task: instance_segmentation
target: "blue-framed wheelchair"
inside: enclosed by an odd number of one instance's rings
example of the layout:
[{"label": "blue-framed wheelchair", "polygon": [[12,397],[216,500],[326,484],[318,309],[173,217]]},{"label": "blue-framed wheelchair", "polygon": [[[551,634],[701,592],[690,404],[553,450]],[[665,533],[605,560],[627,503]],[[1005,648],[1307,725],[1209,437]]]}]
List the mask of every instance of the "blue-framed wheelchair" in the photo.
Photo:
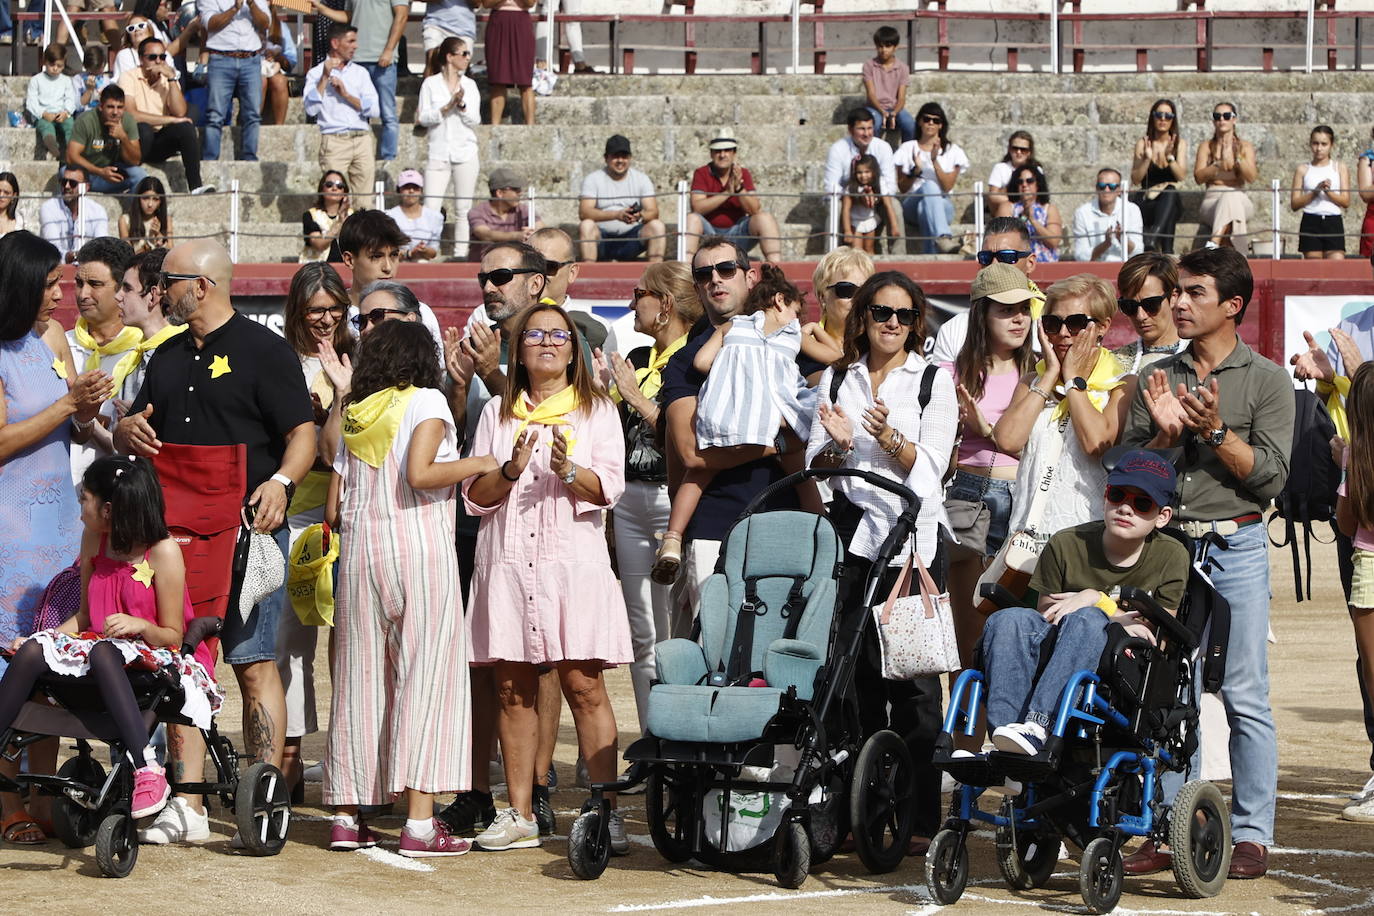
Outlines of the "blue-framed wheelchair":
[{"label": "blue-framed wheelchair", "polygon": [[669,639],[656,646],[657,679],[651,685],[647,733],[624,752],[631,766],[624,782],[591,785],[591,798],[570,831],[568,857],[574,874],[587,880],[601,876],[609,860],[609,803],[604,794],[646,783],[646,816],[654,847],[669,862],[697,861],[729,871],[772,871],[780,885],[794,889],[804,883],[811,866],[831,858],[851,831],[860,860],[871,873],[892,872],[905,857],[914,819],[914,768],[907,746],[895,732],[881,730],[864,741],[852,681],[869,614],[857,627],[841,628],[837,605],[844,548],[827,518],[794,510],[761,511],[771,497],[805,480],[851,476],[899,496],[905,504],[864,581],[864,608],[872,604],[880,576],[914,530],[920,500],[907,488],[879,475],[852,469],[809,469],[781,479],[759,494],[726,534],[715,572],[703,585],[694,639]]},{"label": "blue-framed wheelchair", "polygon": [[[933,840],[926,859],[926,882],[933,898],[944,906],[958,901],[969,880],[968,840],[976,822],[994,826],[999,870],[1010,889],[1040,888],[1052,877],[1064,840],[1080,848],[1079,887],[1089,913],[1109,913],[1123,892],[1122,845],[1132,838],[1147,837],[1172,849],[1173,873],[1183,895],[1193,898],[1216,896],[1226,881],[1231,851],[1229,811],[1218,787],[1201,779],[1188,780],[1170,805],[1163,802],[1162,777],[1171,770],[1190,776],[1191,760],[1199,740],[1197,656],[1200,646],[1205,661],[1203,687],[1218,689],[1223,670],[1227,607],[1208,579],[1212,547],[1226,548],[1224,539],[1212,533],[1195,543],[1176,528],[1163,531],[1187,545],[1194,560],[1183,602],[1173,617],[1141,589],[1125,587],[1117,603],[1123,610],[1137,611],[1156,626],[1157,646],[1113,625],[1097,671],[1077,671],[1063,691],[1043,752],[1033,757],[1000,751],[971,755],[954,750],[954,735],[974,736],[987,688],[983,671],[969,668],[956,680],[933,762],[959,782],[947,821]],[[1004,798],[995,814],[981,809],[977,803],[988,787],[1001,787],[1007,779],[1022,784],[1018,795]],[[1000,608],[1023,604],[1023,600],[993,586],[982,593]]]},{"label": "blue-framed wheelchair", "polygon": [[[55,775],[21,774],[11,781],[0,775],[0,791],[27,793],[31,787],[54,797],[53,820],[61,841],[69,848],[95,847],[96,862],[103,875],[122,878],[133,872],[138,856],[137,824],[131,816],[134,768],[126,749],[105,707],[101,694],[92,677],[72,677],[50,673],[41,677],[36,688],[51,702],[27,701],[12,726],[0,734],[0,755],[13,762],[31,744],[52,737],[76,739],[76,754],[64,762]],[[220,734],[212,720],[210,728],[201,730],[216,778],[198,783],[170,782],[171,791],[217,797],[233,815],[246,852],[257,856],[277,855],[286,842],[291,816],[289,796],[282,773],[273,765],[259,761],[240,774],[240,757],[230,739]],[[140,711],[150,732],[160,723],[190,727],[192,723],[182,715],[183,696],[180,678],[174,670],[128,671]],[[188,623],[180,653],[191,656],[202,641],[218,634],[222,622],[216,617],[199,617]],[[91,742],[107,743],[112,761],[108,774],[97,758]]]}]

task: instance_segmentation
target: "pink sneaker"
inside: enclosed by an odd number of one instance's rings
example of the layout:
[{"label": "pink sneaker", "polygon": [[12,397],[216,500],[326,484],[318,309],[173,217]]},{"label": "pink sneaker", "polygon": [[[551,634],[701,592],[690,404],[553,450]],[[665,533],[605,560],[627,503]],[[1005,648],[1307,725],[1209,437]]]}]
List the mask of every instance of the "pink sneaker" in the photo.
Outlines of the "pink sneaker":
[{"label": "pink sneaker", "polygon": [[159,813],[165,807],[170,796],[170,788],[165,776],[165,768],[151,764],[135,771],[134,778],[134,787],[132,801],[132,818],[136,820]]},{"label": "pink sneaker", "polygon": [[413,858],[422,857],[458,856],[467,853],[472,845],[467,839],[452,837],[443,823],[436,818],[430,821],[435,834],[426,841],[412,836],[408,829],[403,829],[398,850],[400,855]]},{"label": "pink sneaker", "polygon": [[359,819],[354,827],[348,827],[335,822],[331,825],[329,848],[333,851],[350,851],[377,846],[381,838]]}]

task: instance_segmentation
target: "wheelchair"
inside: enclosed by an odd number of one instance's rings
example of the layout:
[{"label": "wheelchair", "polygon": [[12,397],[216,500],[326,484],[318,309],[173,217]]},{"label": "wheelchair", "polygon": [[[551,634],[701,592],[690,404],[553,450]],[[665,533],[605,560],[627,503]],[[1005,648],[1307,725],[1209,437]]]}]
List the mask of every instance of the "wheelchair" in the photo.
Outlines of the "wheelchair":
[{"label": "wheelchair", "polygon": [[[960,783],[941,831],[934,837],[926,859],[926,879],[931,896],[943,906],[957,902],[968,882],[968,840],[975,821],[994,826],[999,870],[1009,888],[1023,890],[1042,887],[1054,873],[1063,839],[1080,848],[1079,888],[1089,913],[1107,913],[1117,905],[1123,890],[1122,845],[1132,837],[1147,837],[1172,849],[1173,873],[1181,892],[1190,899],[1217,896],[1227,879],[1231,850],[1229,811],[1218,787],[1202,779],[1188,780],[1170,805],[1163,802],[1162,777],[1171,770],[1189,776],[1199,728],[1195,654],[1206,638],[1204,657],[1223,656],[1229,609],[1207,577],[1210,547],[1226,548],[1224,538],[1210,533],[1197,544],[1177,529],[1163,529],[1187,545],[1194,563],[1176,618],[1140,589],[1125,587],[1117,603],[1123,610],[1136,611],[1155,625],[1158,646],[1113,625],[1097,671],[1082,670],[1072,675],[1061,696],[1043,752],[1033,757],[998,751],[972,755],[952,750],[956,733],[973,737],[984,701],[985,673],[969,668],[956,680],[933,762]],[[977,802],[989,786],[1001,786],[1008,779],[1024,786],[1017,796],[1005,798],[996,814],[981,810]],[[1024,604],[1022,600],[993,585],[982,593],[1000,607]],[[1219,688],[1221,672],[1215,664],[1202,675],[1205,688]]]},{"label": "wheelchair", "polygon": [[[76,755],[63,762],[56,775],[21,774],[11,781],[0,775],[0,791],[27,792],[31,787],[54,797],[53,820],[61,841],[69,848],[95,847],[97,866],[106,877],[127,877],[135,867],[139,849],[136,824],[131,815],[134,767],[124,747],[92,678],[48,674],[39,680],[38,690],[56,705],[30,700],[9,729],[0,734],[0,754],[13,762],[30,745],[52,736],[75,739]],[[247,853],[259,856],[276,855],[286,843],[291,814],[289,795],[282,773],[273,765],[257,761],[240,776],[240,757],[229,737],[220,735],[214,723],[201,731],[216,775],[212,782],[170,783],[171,791],[219,797],[226,810],[232,812]],[[131,684],[150,733],[158,723],[192,726],[181,713],[183,694],[177,672],[165,668],[153,671],[128,670]],[[190,656],[201,642],[218,634],[222,621],[213,617],[200,617],[188,624],[180,653]],[[109,745],[112,763],[108,773],[96,757],[91,741]]]},{"label": "wheelchair", "polygon": [[919,500],[908,488],[873,473],[851,469],[808,469],[781,479],[757,495],[726,535],[716,569],[703,585],[694,639],[669,639],[656,645],[657,677],[651,687],[646,734],[624,752],[631,767],[624,781],[591,785],[591,797],[570,831],[568,857],[573,872],[582,879],[599,878],[608,864],[610,804],[605,795],[645,783],[646,813],[653,846],[670,863],[694,860],[727,871],[772,871],[780,886],[794,889],[804,883],[811,867],[832,858],[851,830],[859,858],[871,873],[892,872],[905,857],[914,819],[914,766],[906,745],[893,731],[880,731],[863,741],[852,677],[869,616],[850,634],[839,627],[837,584],[845,554],[833,527],[826,517],[793,510],[760,511],[770,497],[805,480],[852,476],[899,496],[905,504],[864,583],[864,607],[872,605],[880,576],[915,528]]}]

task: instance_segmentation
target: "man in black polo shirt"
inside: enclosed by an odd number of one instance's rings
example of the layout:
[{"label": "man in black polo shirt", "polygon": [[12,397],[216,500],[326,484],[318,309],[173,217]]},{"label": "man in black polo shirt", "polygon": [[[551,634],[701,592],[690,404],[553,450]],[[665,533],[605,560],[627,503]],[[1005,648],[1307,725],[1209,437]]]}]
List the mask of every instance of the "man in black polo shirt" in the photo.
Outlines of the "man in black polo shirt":
[{"label": "man in black polo shirt", "polygon": [[[691,331],[687,344],[672,357],[664,369],[660,400],[666,412],[666,439],[670,494],[675,492],[685,470],[708,466],[706,458],[697,451],[695,425],[697,397],[707,377],[693,368],[692,359],[710,337],[714,328],[739,313],[758,276],[745,255],[725,237],[705,238],[692,260],[694,284],[705,313]],[[703,582],[714,570],[725,533],[754,496],[784,475],[771,447],[751,446],[712,450],[709,467],[717,472],[703,492],[695,513],[685,531],[682,569],[672,589],[672,636],[689,636]],[[779,496],[780,507],[793,496]]]},{"label": "man in black polo shirt", "polygon": [[[168,321],[189,328],[160,347],[128,416],[117,425],[116,450],[152,458],[167,444],[206,447],[245,446],[245,479],[256,531],[273,533],[284,554],[286,547],[285,513],[294,486],[312,466],[316,444],[313,410],[299,361],[283,338],[234,310],[230,299],[232,268],[227,252],[216,241],[200,240],[179,244],[167,254],[159,280]],[[281,766],[286,702],[275,662],[275,635],[283,604],[281,590],[256,605],[244,621],[236,608],[229,609],[221,636],[226,660],[232,665],[242,693],[244,739],[256,758]],[[140,838],[145,842],[164,843],[209,838],[204,812],[199,797],[178,797]],[[199,782],[204,755],[198,731],[178,728],[170,740],[173,782]]]}]

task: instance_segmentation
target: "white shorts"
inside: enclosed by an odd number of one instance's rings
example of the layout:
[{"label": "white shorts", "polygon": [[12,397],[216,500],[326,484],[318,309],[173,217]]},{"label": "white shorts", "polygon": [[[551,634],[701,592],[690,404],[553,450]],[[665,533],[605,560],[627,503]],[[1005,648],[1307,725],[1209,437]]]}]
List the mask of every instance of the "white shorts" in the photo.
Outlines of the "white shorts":
[{"label": "white shorts", "polygon": [[422,39],[424,51],[428,54],[440,45],[447,37],[460,37],[465,39],[468,43],[469,48],[475,48],[475,37],[453,33],[432,24],[424,24],[422,28]]}]

